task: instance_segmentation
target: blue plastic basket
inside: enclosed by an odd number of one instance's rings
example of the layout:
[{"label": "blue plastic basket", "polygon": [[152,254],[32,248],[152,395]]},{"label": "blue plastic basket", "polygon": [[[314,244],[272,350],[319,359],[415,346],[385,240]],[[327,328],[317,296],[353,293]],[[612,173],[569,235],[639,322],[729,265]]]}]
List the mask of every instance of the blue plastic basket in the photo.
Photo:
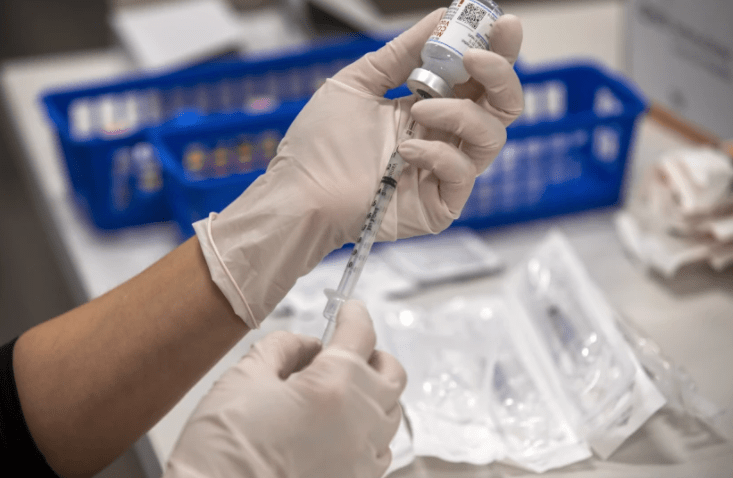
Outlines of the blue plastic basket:
[{"label": "blue plastic basket", "polygon": [[[474,188],[461,216],[453,225],[481,228],[614,204],[618,201],[626,163],[638,118],[645,109],[645,101],[637,89],[624,78],[591,63],[550,65],[535,69],[517,68],[525,93],[525,112],[508,130],[507,144],[495,161],[476,181]],[[253,138],[269,130],[282,135],[304,103],[292,103],[272,112],[255,117],[244,115],[210,117],[188,127],[166,127],[156,130],[154,142],[160,153],[166,176],[165,182],[169,200],[174,209],[174,217],[187,237],[193,233],[190,224],[214,211],[220,211],[264,171],[264,166],[243,174],[200,180],[187,176],[184,165],[187,147],[198,144],[211,153],[221,142],[232,144],[243,131]],[[406,88],[392,91],[391,97],[407,93]]]},{"label": "blue plastic basket", "polygon": [[646,101],[640,91],[625,78],[596,64],[576,63],[547,65],[536,69],[517,68],[525,98],[525,110],[518,120],[507,129],[507,143],[493,164],[477,179],[472,193],[455,225],[482,228],[616,204],[619,200],[627,159],[633,142],[637,121],[646,109]]},{"label": "blue plastic basket", "polygon": [[[182,113],[194,111],[200,114],[233,113],[257,115],[263,111],[276,111],[280,104],[307,99],[324,80],[364,54],[383,45],[385,41],[354,36],[315,45],[309,45],[270,57],[219,61],[164,75],[132,76],[120,77],[105,83],[46,92],[42,99],[58,139],[72,186],[88,210],[94,224],[104,230],[171,219],[171,211],[165,198],[165,186],[156,152],[147,140],[149,131],[167,122],[180,126]],[[131,122],[130,110],[137,119]]]},{"label": "blue plastic basket", "polygon": [[[173,125],[159,128],[151,132],[152,141],[158,151],[164,173],[166,199],[172,210],[173,217],[180,227],[184,237],[193,235],[192,223],[207,216],[212,211],[218,212],[235,199],[260,175],[264,172],[268,162],[274,155],[274,148],[304,105],[304,101],[283,104],[275,111],[258,115],[250,115],[241,113],[226,115],[214,115],[189,126]],[[195,155],[208,156],[205,162],[211,166],[218,149],[222,149],[224,173],[217,178],[216,171],[208,171],[206,175],[194,173],[185,166],[188,157]],[[247,162],[240,162],[237,152],[245,144],[247,148]],[[240,168],[236,174],[231,174],[232,166]],[[262,146],[267,142],[271,144],[266,148]]]},{"label": "blue plastic basket", "polygon": [[[308,100],[284,103],[277,110],[256,115],[239,113],[195,118],[188,125],[168,124],[150,131],[150,138],[158,153],[163,167],[166,197],[172,209],[174,219],[179,225],[185,238],[193,234],[192,223],[207,216],[211,212],[219,212],[236,198],[260,175],[264,173],[269,162],[274,156],[277,145]],[[201,155],[197,160],[210,166],[208,171],[193,172],[187,164],[194,155]],[[410,93],[405,85],[387,92],[385,97],[396,98]],[[217,172],[214,166],[218,154],[222,159],[221,171]],[[237,153],[244,145],[246,149],[245,161],[239,161],[243,156]]]}]

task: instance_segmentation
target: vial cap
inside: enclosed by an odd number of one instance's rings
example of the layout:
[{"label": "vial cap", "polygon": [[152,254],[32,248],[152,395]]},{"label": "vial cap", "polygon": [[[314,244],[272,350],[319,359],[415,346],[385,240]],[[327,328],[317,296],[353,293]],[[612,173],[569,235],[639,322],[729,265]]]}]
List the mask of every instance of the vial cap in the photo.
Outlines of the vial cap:
[{"label": "vial cap", "polygon": [[454,97],[454,92],[448,83],[439,76],[429,70],[422,68],[415,68],[407,79],[407,85],[411,92],[423,98],[450,98]]}]

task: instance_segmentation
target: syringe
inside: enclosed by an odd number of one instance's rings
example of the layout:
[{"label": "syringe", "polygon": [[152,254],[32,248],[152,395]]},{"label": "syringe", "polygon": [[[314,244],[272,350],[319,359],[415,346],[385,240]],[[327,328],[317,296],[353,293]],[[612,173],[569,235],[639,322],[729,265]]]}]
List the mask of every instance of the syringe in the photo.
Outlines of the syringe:
[{"label": "syringe", "polygon": [[[453,86],[468,81],[469,75],[463,64],[463,56],[469,47],[490,48],[489,40],[494,23],[503,12],[493,0],[453,0],[441,19],[440,25],[429,38],[421,52],[422,67],[414,69],[407,79],[406,84],[416,99],[441,98],[455,98]],[[341,306],[351,295],[361,274],[402,171],[404,163],[396,148],[391,157],[364,225],[346,266],[337,290],[327,289],[328,302],[324,311],[328,324],[323,336],[323,344],[329,340],[335,328],[336,317]],[[405,135],[398,142],[413,136],[415,121],[410,117]]]},{"label": "syringe", "polygon": [[[328,323],[322,339],[323,344],[329,341],[335,329],[336,319],[341,305],[350,298],[361,274],[386,212],[395,190],[404,166],[404,161],[396,149],[391,156],[360,234],[354,246],[337,289],[325,289],[328,301],[324,311],[324,315]],[[398,142],[398,146],[403,140],[413,137],[416,122],[410,118],[405,132]]]}]

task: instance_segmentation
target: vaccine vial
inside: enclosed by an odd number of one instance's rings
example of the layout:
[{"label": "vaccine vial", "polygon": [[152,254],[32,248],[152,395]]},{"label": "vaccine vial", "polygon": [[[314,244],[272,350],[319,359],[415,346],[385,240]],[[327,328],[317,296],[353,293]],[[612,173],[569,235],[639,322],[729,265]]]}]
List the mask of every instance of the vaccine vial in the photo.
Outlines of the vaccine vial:
[{"label": "vaccine vial", "polygon": [[265,168],[271,159],[272,160],[276,155],[277,153],[277,148],[279,144],[281,139],[280,134],[276,131],[270,131],[264,133],[261,138],[260,143],[261,148],[265,163],[264,166]]},{"label": "vaccine vial", "polygon": [[133,147],[132,152],[132,161],[137,177],[137,190],[146,193],[153,193],[161,189],[162,185],[162,174],[159,162],[154,148],[150,143],[144,142],[140,142]]},{"label": "vaccine vial", "polygon": [[248,172],[252,170],[253,153],[254,147],[247,137],[243,136],[240,136],[237,141],[236,148],[236,156],[237,160],[236,165],[236,172],[243,173]]},{"label": "vaccine vial", "polygon": [[499,6],[492,0],[454,0],[438,24],[421,51],[422,67],[414,69],[407,81],[408,88],[415,94],[423,98],[431,98],[440,97],[449,98],[454,96],[453,87],[469,80],[469,75],[463,65],[463,55],[470,48],[490,49],[489,36],[494,23],[503,13]]},{"label": "vaccine vial", "polygon": [[230,174],[230,161],[231,149],[226,141],[220,141],[214,149],[213,152],[213,163],[215,176],[226,176]]},{"label": "vaccine vial", "polygon": [[200,176],[206,165],[207,150],[202,144],[194,143],[186,147],[183,157],[183,164],[184,170],[188,176],[194,179],[200,179]]}]

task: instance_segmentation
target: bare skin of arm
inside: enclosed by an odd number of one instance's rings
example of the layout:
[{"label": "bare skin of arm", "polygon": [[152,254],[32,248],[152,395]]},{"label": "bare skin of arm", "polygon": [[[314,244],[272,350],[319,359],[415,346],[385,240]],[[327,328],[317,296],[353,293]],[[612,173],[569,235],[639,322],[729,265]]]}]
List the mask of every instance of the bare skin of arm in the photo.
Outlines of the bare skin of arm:
[{"label": "bare skin of arm", "polygon": [[26,332],[17,341],[14,353],[14,371],[21,404],[30,432],[50,466],[63,477],[90,476],[102,469],[128,448],[170,410],[177,402],[213,365],[250,330],[233,312],[230,305],[212,280],[195,236],[137,276],[102,296]]}]

